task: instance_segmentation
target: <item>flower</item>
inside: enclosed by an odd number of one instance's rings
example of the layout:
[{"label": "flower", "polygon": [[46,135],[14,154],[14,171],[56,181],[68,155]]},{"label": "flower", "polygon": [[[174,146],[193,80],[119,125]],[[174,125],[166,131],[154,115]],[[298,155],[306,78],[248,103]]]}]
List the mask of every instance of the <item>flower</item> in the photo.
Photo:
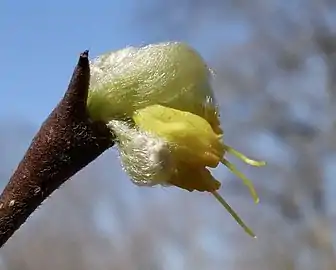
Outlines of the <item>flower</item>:
[{"label": "flower", "polygon": [[216,198],[231,214],[237,221],[249,234],[255,236],[252,232],[217,192],[220,187],[220,182],[213,177],[207,167],[216,168],[220,162],[228,167],[232,172],[242,179],[244,183],[249,189],[256,203],[260,200],[250,180],[245,177],[242,173],[238,171],[234,165],[224,158],[225,152],[232,153],[250,165],[258,166],[262,166],[266,163],[252,160],[248,158],[236,150],[224,144],[222,140],[223,136],[215,133],[209,123],[203,118],[191,113],[170,108],[159,105],[152,105],[135,112],[133,119],[136,125],[140,130],[145,131],[162,139],[166,142],[170,152],[171,158],[174,162],[172,166],[170,161],[170,175],[166,181],[170,184],[191,191],[195,190],[211,192]]},{"label": "flower", "polygon": [[249,235],[255,237],[254,233],[245,224],[225,200],[218,193],[221,183],[212,176],[209,168],[216,168],[221,162],[238,176],[249,189],[256,204],[260,200],[251,182],[236,167],[225,158],[226,153],[231,153],[245,162],[253,166],[264,166],[264,162],[249,159],[241,153],[224,143],[223,131],[220,125],[218,110],[210,84],[210,74],[209,69],[199,55],[187,45],[180,43],[153,44],[142,48],[129,48],[99,57],[92,65],[92,73],[88,103],[88,111],[94,120],[106,121],[107,125],[115,134],[123,168],[137,186],[154,186],[159,184],[165,186],[175,186],[190,191],[210,192],[227,210]]}]

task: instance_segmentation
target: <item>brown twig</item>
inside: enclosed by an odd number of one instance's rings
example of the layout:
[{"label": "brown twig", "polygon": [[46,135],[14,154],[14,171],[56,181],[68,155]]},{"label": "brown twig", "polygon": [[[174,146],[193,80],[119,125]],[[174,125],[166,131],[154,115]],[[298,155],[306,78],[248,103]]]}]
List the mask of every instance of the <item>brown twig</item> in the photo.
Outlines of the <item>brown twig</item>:
[{"label": "brown twig", "polygon": [[68,179],[96,158],[107,149],[113,145],[113,136],[103,123],[96,122],[92,122],[87,115],[86,106],[89,85],[90,71],[88,57],[88,50],[81,54],[67,90],[62,100],[47,118],[34,138],[28,150],[12,176],[0,197],[0,247],[2,247],[6,242],[44,200],[55,190]]}]

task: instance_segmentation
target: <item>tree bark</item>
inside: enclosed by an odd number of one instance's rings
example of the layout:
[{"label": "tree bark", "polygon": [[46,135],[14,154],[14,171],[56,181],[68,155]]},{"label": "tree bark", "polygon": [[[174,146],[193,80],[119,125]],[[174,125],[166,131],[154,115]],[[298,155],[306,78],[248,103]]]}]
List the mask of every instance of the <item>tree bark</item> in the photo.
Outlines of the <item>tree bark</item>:
[{"label": "tree bark", "polygon": [[[86,108],[90,75],[90,70],[87,50],[81,54],[64,97],[43,123],[24,156],[2,193],[0,197],[0,246],[1,248],[14,233],[49,195],[63,184],[67,180],[113,145],[113,136],[104,123],[90,121]],[[51,65],[53,60],[51,56]]]}]

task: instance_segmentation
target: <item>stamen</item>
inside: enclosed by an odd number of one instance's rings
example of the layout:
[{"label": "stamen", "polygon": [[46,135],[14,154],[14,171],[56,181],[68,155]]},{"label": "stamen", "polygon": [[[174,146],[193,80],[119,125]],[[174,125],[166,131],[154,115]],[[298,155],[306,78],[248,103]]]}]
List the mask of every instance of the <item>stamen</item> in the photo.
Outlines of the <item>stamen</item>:
[{"label": "stamen", "polygon": [[261,167],[266,165],[266,162],[264,161],[257,161],[250,158],[249,158],[242,153],[229,146],[225,145],[224,146],[225,150],[229,153],[235,156],[240,159],[244,162],[252,166]]},{"label": "stamen", "polygon": [[221,158],[221,162],[232,172],[243,181],[244,185],[246,185],[248,188],[253,198],[255,203],[259,203],[259,198],[255,189],[252,182],[242,173],[231,163],[223,158],[222,160]]},{"label": "stamen", "polygon": [[256,239],[257,237],[254,233],[244,222],[238,215],[225,200],[217,191],[210,192],[213,194],[213,195],[219,202],[230,214],[236,221],[245,231],[248,234],[252,237]]}]

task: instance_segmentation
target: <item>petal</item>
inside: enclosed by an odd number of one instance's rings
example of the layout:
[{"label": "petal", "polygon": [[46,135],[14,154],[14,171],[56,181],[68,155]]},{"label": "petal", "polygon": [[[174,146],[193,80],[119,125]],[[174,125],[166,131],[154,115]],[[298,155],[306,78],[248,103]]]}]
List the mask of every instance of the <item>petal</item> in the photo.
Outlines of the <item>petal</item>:
[{"label": "petal", "polygon": [[177,164],[177,168],[175,172],[169,180],[170,184],[181,188],[190,191],[196,190],[201,192],[205,191],[212,192],[218,190],[221,186],[220,182],[215,179],[211,174],[209,170],[204,167],[200,167],[182,161]]},{"label": "petal", "polygon": [[174,109],[159,105],[152,105],[140,110],[136,111],[133,117],[134,121],[139,128],[139,129],[147,131],[165,139],[171,145],[174,156],[179,160],[185,160],[189,163],[205,167],[205,166],[216,167],[219,163],[224,154],[224,146],[221,141],[221,137],[215,133],[209,123],[203,118],[191,113]]}]

